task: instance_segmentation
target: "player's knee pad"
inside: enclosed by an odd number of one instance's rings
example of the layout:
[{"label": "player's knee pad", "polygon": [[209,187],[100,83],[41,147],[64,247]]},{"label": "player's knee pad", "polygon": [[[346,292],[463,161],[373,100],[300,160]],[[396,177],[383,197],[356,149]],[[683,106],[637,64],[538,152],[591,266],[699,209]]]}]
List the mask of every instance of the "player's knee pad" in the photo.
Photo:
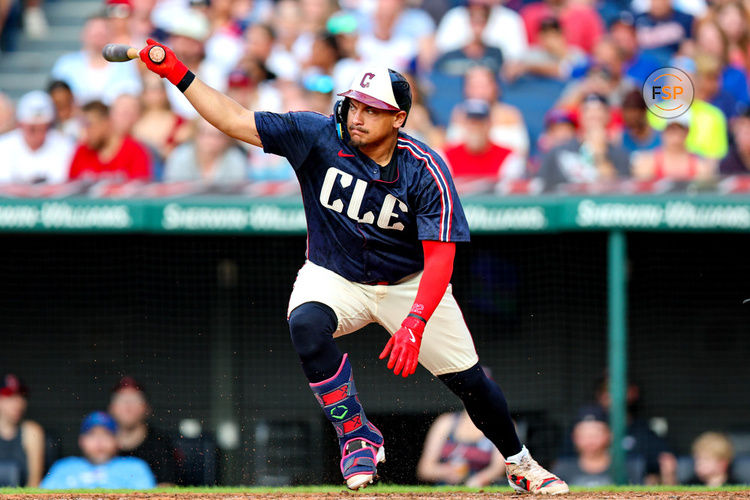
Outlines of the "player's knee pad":
[{"label": "player's knee pad", "polygon": [[291,338],[294,348],[302,359],[313,357],[323,349],[326,344],[333,342],[333,334],[338,325],[338,320],[334,311],[327,305],[317,302],[307,302],[295,308],[291,313],[288,320]]}]

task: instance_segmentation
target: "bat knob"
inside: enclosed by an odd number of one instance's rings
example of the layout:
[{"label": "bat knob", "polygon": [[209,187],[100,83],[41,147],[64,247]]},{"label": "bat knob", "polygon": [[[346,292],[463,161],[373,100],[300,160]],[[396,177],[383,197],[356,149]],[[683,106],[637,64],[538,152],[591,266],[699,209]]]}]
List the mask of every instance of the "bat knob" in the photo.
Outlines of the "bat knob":
[{"label": "bat knob", "polygon": [[148,56],[151,61],[156,64],[161,64],[164,60],[166,56],[166,52],[162,47],[158,46],[152,46],[148,52]]}]

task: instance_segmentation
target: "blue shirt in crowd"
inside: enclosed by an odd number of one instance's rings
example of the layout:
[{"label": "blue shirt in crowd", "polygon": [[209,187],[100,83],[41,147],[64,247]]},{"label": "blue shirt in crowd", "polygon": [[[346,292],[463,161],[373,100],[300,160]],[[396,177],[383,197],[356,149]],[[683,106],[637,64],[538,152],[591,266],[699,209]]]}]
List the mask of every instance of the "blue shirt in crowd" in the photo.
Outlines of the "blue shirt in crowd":
[{"label": "blue shirt in crowd", "polygon": [[86,488],[129,489],[141,489],[154,488],[156,484],[154,476],[146,462],[138,458],[132,457],[116,457],[103,464],[93,464],[84,458],[80,457],[68,457],[55,462],[46,476],[41,483],[40,487],[46,489],[73,489]]}]

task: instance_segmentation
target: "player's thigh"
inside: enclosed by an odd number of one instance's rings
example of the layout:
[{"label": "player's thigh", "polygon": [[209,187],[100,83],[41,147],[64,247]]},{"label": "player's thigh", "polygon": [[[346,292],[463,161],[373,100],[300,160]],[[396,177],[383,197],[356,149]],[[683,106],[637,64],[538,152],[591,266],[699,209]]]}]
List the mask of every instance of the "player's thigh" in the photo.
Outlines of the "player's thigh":
[{"label": "player's thigh", "polygon": [[367,306],[367,296],[362,290],[352,283],[335,273],[311,262],[307,261],[299,271],[289,301],[287,316],[298,306],[307,302],[319,302],[327,305],[335,312],[338,322],[338,327],[334,333],[334,337],[348,334],[361,328],[373,321]]},{"label": "player's thigh", "polygon": [[[426,326],[419,355],[419,362],[434,375],[439,375],[463,371],[473,366],[479,361],[471,334],[465,322],[460,308],[452,294],[452,288],[450,284],[438,306]],[[392,334],[399,329],[401,323],[408,313],[416,296],[418,277],[416,283],[392,286],[393,289],[384,300],[379,303],[376,320]]]}]

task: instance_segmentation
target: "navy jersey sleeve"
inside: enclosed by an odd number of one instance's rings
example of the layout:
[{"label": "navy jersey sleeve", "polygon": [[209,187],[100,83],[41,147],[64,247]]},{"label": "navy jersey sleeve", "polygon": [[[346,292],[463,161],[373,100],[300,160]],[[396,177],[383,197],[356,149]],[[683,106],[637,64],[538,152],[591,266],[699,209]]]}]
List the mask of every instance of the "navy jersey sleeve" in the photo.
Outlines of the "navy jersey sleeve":
[{"label": "navy jersey sleeve", "polygon": [[320,134],[321,129],[329,125],[330,118],[318,113],[310,112],[291,112],[282,114],[267,112],[255,112],[255,119],[256,127],[265,152],[286,157],[295,170],[299,169],[302,164],[309,154]]},{"label": "navy jersey sleeve", "polygon": [[424,167],[416,199],[416,216],[418,235],[419,240],[429,240],[449,242],[456,242],[469,241],[469,228],[458,196],[448,169],[442,158],[433,151],[427,148],[418,148],[419,145],[412,143]]}]

